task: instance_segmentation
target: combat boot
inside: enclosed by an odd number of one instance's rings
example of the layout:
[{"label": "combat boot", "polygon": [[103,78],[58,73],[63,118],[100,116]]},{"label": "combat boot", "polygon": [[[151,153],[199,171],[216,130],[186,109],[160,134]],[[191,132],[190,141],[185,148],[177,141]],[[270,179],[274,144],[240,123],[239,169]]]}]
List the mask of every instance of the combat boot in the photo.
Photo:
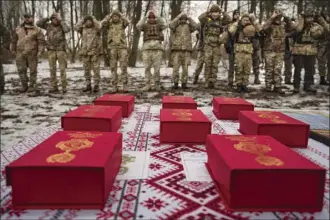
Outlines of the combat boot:
[{"label": "combat boot", "polygon": [[267,85],[266,84],[265,91],[268,92],[272,92],[272,90],[271,86]]},{"label": "combat boot", "polygon": [[188,89],[187,84],[186,83],[182,83],[181,87],[183,88],[181,89]]},{"label": "combat boot", "polygon": [[258,85],[262,83],[260,82],[259,78],[259,74],[256,74],[254,80],[254,84],[258,84]]},{"label": "combat boot", "polygon": [[214,83],[213,82],[209,82],[208,85],[209,90],[210,89],[214,89]]},{"label": "combat boot", "polygon": [[282,89],[281,87],[274,87],[274,88],[273,92],[280,93],[278,94],[284,95],[285,93]]},{"label": "combat boot", "polygon": [[198,78],[200,78],[196,75],[195,74],[193,83],[195,86],[198,82]]},{"label": "combat boot", "polygon": [[329,85],[329,81],[328,83],[327,80],[326,81],[325,76],[321,76],[320,81],[320,85]]},{"label": "combat boot", "polygon": [[24,93],[28,90],[28,86],[27,85],[23,85],[19,90],[20,93]]},{"label": "combat boot", "polygon": [[147,92],[151,90],[151,86],[152,85],[148,84],[142,88],[142,91]]},{"label": "combat boot", "polygon": [[240,93],[242,92],[242,85],[237,85],[237,92]]},{"label": "combat boot", "polygon": [[304,89],[305,92],[316,93],[317,93],[317,90],[314,88],[310,86],[305,86]]},{"label": "combat boot", "polygon": [[174,83],[174,86],[173,84],[172,89],[178,89],[179,88],[178,83]]},{"label": "combat boot", "polygon": [[233,86],[233,82],[230,81],[228,84],[228,85],[231,89]]},{"label": "combat boot", "polygon": [[293,89],[293,93],[299,93],[300,89],[301,88],[296,87]]},{"label": "combat boot", "polygon": [[294,84],[290,81],[292,80],[285,80],[285,84],[288,85],[292,85]]},{"label": "combat boot", "polygon": [[29,93],[35,93],[36,92],[36,88],[34,86],[30,86],[27,91]]},{"label": "combat boot", "polygon": [[242,85],[241,88],[242,88],[242,92],[247,93],[249,92],[249,90],[247,86],[246,85]]},{"label": "combat boot", "polygon": [[88,92],[92,91],[91,85],[89,83],[84,90],[83,88],[83,92]]},{"label": "combat boot", "polygon": [[99,91],[99,85],[94,85],[93,92],[94,93],[98,93]]}]

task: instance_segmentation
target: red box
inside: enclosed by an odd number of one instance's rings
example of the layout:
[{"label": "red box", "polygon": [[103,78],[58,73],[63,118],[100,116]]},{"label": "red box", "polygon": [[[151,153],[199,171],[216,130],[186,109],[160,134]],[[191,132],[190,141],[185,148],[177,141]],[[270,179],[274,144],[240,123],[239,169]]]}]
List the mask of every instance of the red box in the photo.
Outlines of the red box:
[{"label": "red box", "polygon": [[201,110],[193,109],[160,109],[160,143],[182,143],[197,144],[204,144],[206,140],[207,135],[211,133],[212,125],[210,120],[203,114]]},{"label": "red box", "polygon": [[125,117],[129,117],[130,115],[133,111],[134,110],[135,96],[130,95],[116,94],[106,94],[94,100],[94,105],[98,105],[115,106],[121,106],[122,108],[122,116]]},{"label": "red box", "polygon": [[246,100],[239,98],[216,97],[214,97],[212,102],[213,106],[213,112],[215,116],[219,119],[228,120],[238,120],[239,112],[242,111],[253,111],[255,106],[251,103],[246,101]]},{"label": "red box", "polygon": [[208,157],[207,165],[213,180],[223,199],[228,207],[237,211],[289,211],[310,212],[321,211],[323,206],[323,200],[326,174],[326,170],[320,167],[269,136],[208,135],[206,143],[206,149]]},{"label": "red box", "polygon": [[61,125],[63,130],[86,131],[114,132],[118,131],[121,126],[122,108],[118,106],[112,106],[90,105],[83,105],[69,112],[61,117]]},{"label": "red box", "polygon": [[197,104],[192,97],[182,96],[163,96],[162,99],[162,108],[165,109],[197,109]]},{"label": "red box", "polygon": [[118,133],[104,132],[87,132],[65,131],[59,131],[30,151],[6,167],[7,185],[12,185],[12,203],[14,209],[81,209],[85,208],[92,209],[102,209],[107,200],[114,181],[119,171],[122,159],[122,134]]},{"label": "red box", "polygon": [[290,147],[307,148],[310,129],[309,125],[279,112],[267,111],[241,111],[239,117],[239,123],[240,125],[239,130],[242,134],[251,135],[268,135],[272,137],[281,142],[281,143]]}]

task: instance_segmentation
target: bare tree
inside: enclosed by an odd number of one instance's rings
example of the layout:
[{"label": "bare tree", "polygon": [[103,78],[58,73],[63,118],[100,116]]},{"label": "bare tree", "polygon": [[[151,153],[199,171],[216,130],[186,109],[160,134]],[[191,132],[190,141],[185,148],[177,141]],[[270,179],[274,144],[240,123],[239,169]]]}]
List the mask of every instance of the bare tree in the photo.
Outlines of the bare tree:
[{"label": "bare tree", "polygon": [[118,3],[118,9],[121,13],[122,11],[122,0],[118,0],[117,3],[118,1],[117,5]]},{"label": "bare tree", "polygon": [[136,25],[141,18],[142,10],[142,0],[137,0],[136,5],[136,6],[134,9],[133,17],[132,20],[133,30],[133,34],[132,47],[128,62],[128,65],[131,67],[135,67],[136,62],[137,58],[138,51],[138,47],[140,36],[140,31],[137,30]]},{"label": "bare tree", "polygon": [[298,0],[297,10],[298,14],[301,14],[303,11],[303,2],[304,4],[303,0]]},{"label": "bare tree", "polygon": [[36,10],[35,4],[35,0],[31,0],[31,4],[32,10],[31,9],[32,15],[33,16],[35,16],[35,8]]},{"label": "bare tree", "polygon": [[249,13],[251,13],[255,14],[256,12],[257,4],[257,0],[251,0],[251,4],[250,8]]},{"label": "bare tree", "polygon": [[[110,57],[108,52],[107,39],[108,30],[106,27],[104,30],[103,28],[102,37],[103,55],[104,61],[104,65],[108,67],[110,66]],[[107,14],[111,14],[110,13],[109,7],[110,9],[109,1],[107,0],[102,0],[102,18],[104,18]]]},{"label": "bare tree", "polygon": [[[72,40],[72,44],[71,59],[70,58],[71,63],[75,63],[76,48],[75,41],[75,35],[74,28],[71,28],[71,32],[72,36],[71,35]],[[74,25],[74,18],[73,11],[74,13],[73,5],[74,7],[73,0],[71,0],[69,1],[70,5],[70,11],[71,23],[71,27],[75,26]]]}]

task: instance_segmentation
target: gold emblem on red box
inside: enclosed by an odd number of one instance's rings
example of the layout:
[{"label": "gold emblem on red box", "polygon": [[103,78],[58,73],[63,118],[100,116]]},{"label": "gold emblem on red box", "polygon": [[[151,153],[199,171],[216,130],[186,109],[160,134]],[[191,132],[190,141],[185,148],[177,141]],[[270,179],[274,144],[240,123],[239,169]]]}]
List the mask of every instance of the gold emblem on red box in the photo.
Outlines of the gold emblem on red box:
[{"label": "gold emblem on red box", "polygon": [[89,106],[88,108],[84,109],[84,114],[83,112],[82,116],[96,116],[98,113],[103,112],[105,111],[103,107],[101,106]]},{"label": "gold emblem on red box", "polygon": [[176,96],[172,97],[169,99],[174,102],[183,102],[185,99],[185,97],[181,97]]},{"label": "gold emblem on red box", "polygon": [[104,134],[98,133],[82,132],[73,132],[75,133],[70,133],[67,135],[73,138],[96,138],[101,136]]},{"label": "gold emblem on red box", "polygon": [[225,97],[227,98],[223,98],[224,101],[229,103],[236,104],[240,103],[240,100],[235,98],[231,98]]},{"label": "gold emblem on red box", "polygon": [[268,145],[262,144],[258,144],[254,142],[239,142],[239,143],[234,145],[235,149],[253,154],[262,155],[267,153],[272,150],[271,149]]},{"label": "gold emblem on red box", "polygon": [[275,157],[266,156],[262,155],[261,155],[257,157],[256,160],[259,163],[266,166],[283,166],[284,164],[284,162],[279,159]]},{"label": "gold emblem on red box", "polygon": [[287,123],[287,121],[280,119],[280,116],[276,115],[275,116],[272,112],[266,111],[260,111],[256,112],[258,116],[258,117],[266,119],[268,119],[273,122],[276,123]]},{"label": "gold emblem on red box", "polygon": [[94,143],[93,142],[88,140],[89,139],[70,139],[70,140],[58,142],[55,147],[60,149],[65,152],[57,154],[50,155],[46,160],[49,163],[66,163],[72,161],[75,157],[76,156],[70,152],[74,151],[78,151],[83,149],[92,147]]}]

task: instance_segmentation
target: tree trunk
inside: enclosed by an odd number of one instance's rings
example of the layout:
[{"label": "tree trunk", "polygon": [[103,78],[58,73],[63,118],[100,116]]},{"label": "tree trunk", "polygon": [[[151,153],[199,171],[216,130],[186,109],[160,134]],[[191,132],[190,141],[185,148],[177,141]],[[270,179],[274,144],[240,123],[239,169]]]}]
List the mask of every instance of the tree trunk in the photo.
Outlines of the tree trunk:
[{"label": "tree trunk", "polygon": [[31,10],[33,18],[35,15],[35,8],[36,10],[35,4],[35,0],[31,0],[31,4],[32,10]]},{"label": "tree trunk", "polygon": [[[108,51],[107,38],[108,29],[106,28],[104,28],[102,32],[102,41],[103,51],[104,66],[109,67],[110,65],[110,59]],[[110,8],[108,0],[102,0],[102,18],[103,18],[108,14],[110,14],[109,8]]]},{"label": "tree trunk", "polygon": [[132,49],[129,58],[128,62],[128,66],[133,67],[135,67],[137,59],[138,51],[138,46],[140,38],[140,31],[137,30],[136,25],[141,18],[142,10],[142,0],[137,0],[137,4],[136,5],[134,14],[133,19],[132,25],[134,26],[133,32]]},{"label": "tree trunk", "polygon": [[228,5],[228,0],[225,0],[224,3],[224,11],[227,11]]},{"label": "tree trunk", "polygon": [[[27,7],[26,0],[23,0],[24,8],[24,13],[27,13],[28,11]],[[2,2],[2,1],[1,0],[1,2]]]},{"label": "tree trunk", "polygon": [[165,0],[162,0],[161,8],[161,12],[160,16],[163,17],[164,15],[164,14]]},{"label": "tree trunk", "polygon": [[264,12],[264,4],[263,0],[260,0],[259,5],[259,21],[262,21],[263,20]]},{"label": "tree trunk", "polygon": [[3,1],[0,1],[0,14],[1,12],[0,16],[1,22],[3,24],[5,24],[4,21],[4,12],[3,5]]},{"label": "tree trunk", "polygon": [[122,0],[118,0],[118,9],[121,13],[122,11]]},{"label": "tree trunk", "polygon": [[[72,50],[71,59],[71,63],[75,63],[76,48],[75,41],[75,35],[74,28],[71,28],[72,38]],[[68,1],[70,2],[70,11],[71,23],[71,27],[74,27],[74,17],[73,13],[74,11],[73,7],[74,3],[73,5],[73,0]]]},{"label": "tree trunk", "polygon": [[256,13],[257,1],[255,0],[251,0],[251,4],[250,11],[248,12],[255,14]]},{"label": "tree trunk", "polygon": [[240,10],[241,4],[240,0],[237,0],[237,5],[239,10]]}]

